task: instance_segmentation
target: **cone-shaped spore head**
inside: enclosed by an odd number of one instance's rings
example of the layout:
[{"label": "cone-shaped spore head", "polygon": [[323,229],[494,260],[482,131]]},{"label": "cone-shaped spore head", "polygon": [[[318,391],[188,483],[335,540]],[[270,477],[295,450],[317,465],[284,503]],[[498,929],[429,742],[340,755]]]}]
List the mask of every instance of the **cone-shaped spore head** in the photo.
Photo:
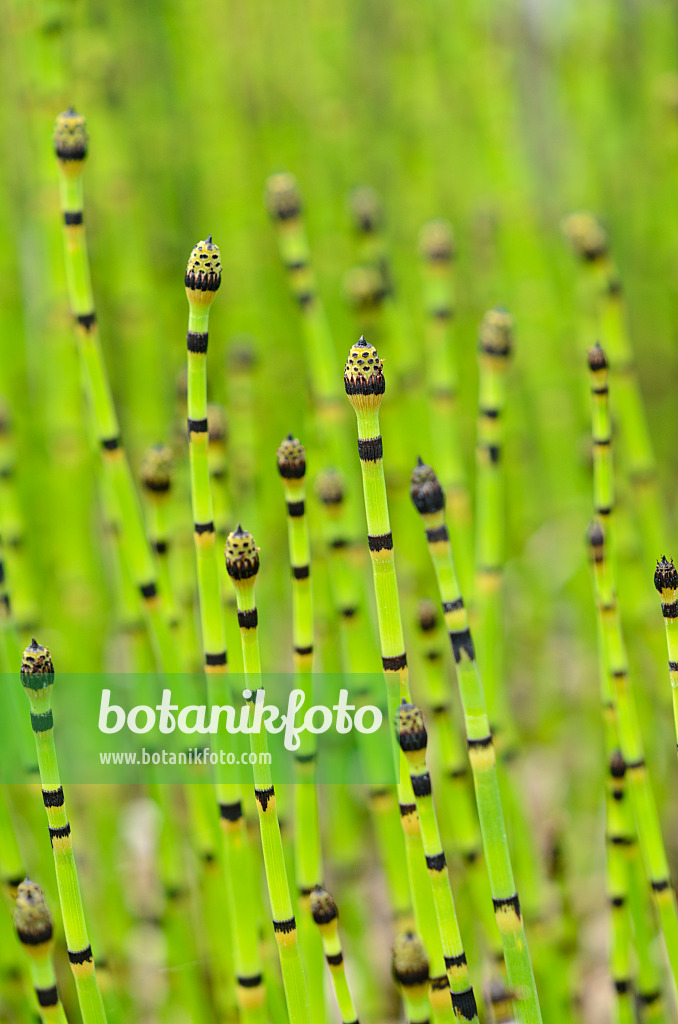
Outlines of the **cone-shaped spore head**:
[{"label": "cone-shaped spore head", "polygon": [[226,414],[223,406],[216,403],[208,403],[207,408],[208,432],[208,439],[211,444],[224,444],[227,438],[227,423]]},{"label": "cone-shaped spore head", "polygon": [[272,218],[282,221],[291,220],[301,215],[302,207],[301,194],[295,176],[288,172],[279,172],[270,176],[266,181],[265,198],[267,209]]},{"label": "cone-shaped spore head", "polygon": [[53,676],[54,669],[49,650],[45,647],[41,645],[33,638],[30,643],[25,649],[23,653],[21,668],[21,674],[25,677],[46,677]]},{"label": "cone-shaped spore head", "polygon": [[395,726],[401,748],[405,753],[416,752],[426,749],[427,743],[427,733],[422,712],[418,707],[403,700],[396,713]]},{"label": "cone-shaped spore head", "polygon": [[346,393],[352,405],[356,408],[375,408],[380,405],[385,391],[385,380],[383,372],[383,362],[379,357],[376,348],[362,336],[350,349],[345,368],[344,382]]},{"label": "cone-shaped spore head", "polygon": [[234,581],[245,580],[255,576],[259,569],[259,550],[251,533],[239,526],[227,536],[225,551],[226,568],[229,575]]},{"label": "cone-shaped spore head", "polygon": [[608,238],[605,229],[593,214],[583,211],[578,211],[566,217],[562,223],[563,232],[578,257],[586,262],[592,262],[605,256],[608,251]]},{"label": "cone-shaped spore head", "polygon": [[212,240],[210,234],[207,239],[198,242],[191,251],[188,261],[185,276],[185,281],[189,302],[194,302],[204,305],[209,305],[213,300],[214,294],[221,285],[222,267],[219,248]]},{"label": "cone-shaped spore head", "polygon": [[434,219],[424,224],[420,230],[419,239],[420,252],[423,258],[432,262],[449,262],[456,256],[454,237],[451,225],[445,219]]},{"label": "cone-shaped spore head", "polygon": [[663,598],[672,598],[678,588],[678,574],[672,559],[664,556],[657,563],[654,575],[654,583],[657,590]]},{"label": "cone-shaped spore head", "polygon": [[315,488],[318,499],[326,506],[339,505],[343,502],[345,494],[344,482],[341,475],[336,469],[329,468],[322,471],[317,475],[315,483]]},{"label": "cone-shaped spore head", "polygon": [[378,268],[370,266],[357,266],[350,269],[345,275],[343,284],[346,298],[351,307],[358,312],[372,310],[379,306],[386,294],[383,276]]},{"label": "cone-shaped spore head", "polygon": [[328,924],[338,917],[338,910],[333,896],[321,886],[316,886],[310,895],[310,909],[315,923],[320,926]]},{"label": "cone-shaped spore head", "polygon": [[140,477],[144,488],[151,492],[161,493],[169,491],[171,485],[174,460],[173,451],[168,445],[158,444],[147,449],[143,457],[140,468]]},{"label": "cone-shaped spore head", "polygon": [[433,468],[425,463],[419,458],[418,462],[412,471],[410,483],[410,496],[417,510],[423,515],[432,514],[442,511],[445,507],[445,495],[441,484]]},{"label": "cone-shaped spore head", "polygon": [[290,433],[279,445],[276,453],[278,472],[283,479],[303,479],[306,472],[306,451],[301,442]]},{"label": "cone-shaped spore head", "polygon": [[426,984],[429,976],[429,962],[423,942],[414,932],[404,932],[397,937],[393,946],[392,961],[392,969],[395,980],[404,987],[412,987]]},{"label": "cone-shaped spore head", "polygon": [[588,349],[587,354],[588,365],[591,372],[595,373],[608,369],[608,363],[604,350],[598,341],[595,345]]},{"label": "cone-shaped spore head", "polygon": [[480,351],[492,356],[503,357],[508,357],[512,351],[514,340],[514,321],[510,312],[502,307],[494,307],[486,312],[481,322],[478,335]]},{"label": "cone-shaped spore head", "polygon": [[349,210],[356,230],[363,233],[372,233],[381,229],[383,222],[383,208],[381,199],[378,193],[372,186],[366,185],[355,186],[349,195]]},{"label": "cone-shaped spore head", "polygon": [[417,618],[420,629],[424,632],[429,632],[436,628],[439,621],[438,609],[435,603],[431,600],[427,598],[422,598],[419,602],[417,612]]},{"label": "cone-shaped spore head", "polygon": [[38,885],[27,878],[18,886],[13,913],[14,924],[21,941],[28,945],[37,945],[48,942],[52,939],[53,929],[52,918],[43,893]]},{"label": "cone-shaped spore head", "polygon": [[59,160],[69,163],[82,162],[87,155],[88,143],[88,137],[85,117],[77,113],[72,107],[59,114],[56,119],[53,134],[53,144],[55,153]]}]

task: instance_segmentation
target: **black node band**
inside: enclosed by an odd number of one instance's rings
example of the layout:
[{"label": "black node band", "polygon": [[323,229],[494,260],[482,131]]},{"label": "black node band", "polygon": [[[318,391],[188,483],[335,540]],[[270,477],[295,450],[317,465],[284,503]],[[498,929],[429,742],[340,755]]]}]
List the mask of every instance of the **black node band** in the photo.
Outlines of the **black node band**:
[{"label": "black node band", "polygon": [[248,976],[236,976],[236,981],[239,986],[243,988],[254,988],[259,986],[262,982],[262,973]]},{"label": "black node band", "polygon": [[78,951],[73,951],[69,950],[67,951],[69,962],[74,965],[81,965],[89,962],[93,960],[92,950],[89,944],[85,949]]},{"label": "black node band", "polygon": [[76,319],[78,324],[88,331],[96,324],[96,312],[90,312],[92,313],[77,315]]},{"label": "black node band", "polygon": [[48,827],[49,834],[52,844],[55,839],[64,839],[71,835],[71,830],[70,823],[67,822],[65,826],[57,827]]},{"label": "black node band", "polygon": [[208,433],[208,423],[207,418],[199,419],[194,419],[188,418],[187,421],[188,430],[189,434],[194,433]]},{"label": "black node band", "polygon": [[305,656],[313,654],[313,645],[308,645],[306,646],[294,646],[294,652],[298,655]]},{"label": "black node band", "polygon": [[616,979],[614,982],[614,986],[616,993],[621,995],[626,994],[630,991],[630,981],[626,979]]},{"label": "black node band", "polygon": [[211,653],[205,652],[205,666],[221,666],[227,664],[227,654],[224,650],[223,652]]},{"label": "black node band", "polygon": [[450,631],[449,635],[455,662],[458,663],[465,657],[470,661],[475,661],[475,651],[470,629],[467,628],[460,631]]},{"label": "black node band", "polygon": [[215,533],[215,528],[213,520],[208,522],[194,522],[194,531],[196,534],[211,533]]},{"label": "black node band", "polygon": [[122,442],[120,436],[110,438],[102,439],[100,443],[102,448],[107,451],[111,451],[115,450],[121,446]]},{"label": "black node band", "polygon": [[384,671],[399,671],[405,669],[407,666],[407,656],[405,652],[399,655],[387,657],[382,657],[382,664]]},{"label": "black node band", "polygon": [[48,731],[53,728],[53,713],[51,709],[49,711],[37,714],[32,712],[30,713],[31,725],[34,732],[39,732]]},{"label": "black node band", "polygon": [[463,952],[455,956],[445,956],[444,959],[446,969],[461,967],[467,963],[465,952]]},{"label": "black node band", "polygon": [[439,527],[431,529],[426,529],[426,540],[430,544],[449,541],[449,536],[447,526],[444,524]]},{"label": "black node band", "polygon": [[427,855],[426,860],[427,868],[432,871],[441,872],[446,866],[446,859],[444,851],[434,855]]},{"label": "black node band", "polygon": [[273,785],[264,789],[259,789],[255,788],[255,798],[260,805],[264,813],[266,811],[269,801],[275,798],[275,789]]},{"label": "black node band", "polygon": [[157,588],[155,582],[151,582],[149,583],[140,585],[139,588],[141,595],[144,599],[149,599],[157,597]]},{"label": "black node band", "polygon": [[219,809],[220,817],[224,820],[234,822],[238,821],[242,816],[242,806],[240,801],[235,802],[226,804],[226,803],[219,804]]},{"label": "black node band", "polygon": [[254,628],[258,626],[258,610],[256,608],[243,611],[238,611],[237,616],[238,620],[238,624],[241,628],[248,629]]},{"label": "black node band", "polygon": [[377,436],[379,437],[366,439],[358,439],[358,450],[361,461],[368,461],[375,462],[383,459],[383,444],[381,435]]},{"label": "black node band", "polygon": [[279,921],[274,919],[273,922],[274,931],[277,933],[288,934],[296,929],[296,922],[293,915],[291,918]]},{"label": "black node band", "polygon": [[330,543],[330,547],[335,550],[339,550],[345,548],[349,545],[349,541],[345,538],[334,538]]},{"label": "black node band", "polygon": [[668,604],[662,604],[662,613],[665,618],[678,618],[678,599]]},{"label": "black node band", "polygon": [[509,897],[501,899],[493,899],[493,903],[495,912],[500,912],[506,909],[513,909],[513,910],[519,919],[521,916],[521,911],[519,898],[517,893],[516,893]]},{"label": "black node band", "polygon": [[653,990],[645,993],[638,992],[637,997],[640,1004],[647,1006],[661,999],[661,990]]},{"label": "black node band", "polygon": [[187,334],[187,348],[189,352],[200,354],[206,353],[208,346],[208,332],[193,332],[189,331]]},{"label": "black node band", "polygon": [[651,886],[652,890],[657,893],[662,892],[668,889],[670,884],[668,879],[662,879],[660,880],[651,880]]},{"label": "black node band", "polygon": [[491,747],[493,742],[492,735],[488,734],[487,736],[477,739],[467,739],[467,747],[469,750],[478,749],[485,749]]},{"label": "black node band", "polygon": [[51,922],[41,930],[28,932],[18,928],[16,929],[19,940],[24,945],[36,946],[51,941],[53,934],[53,926]]},{"label": "black node band", "polygon": [[65,211],[63,215],[63,221],[66,226],[75,226],[83,224],[83,210],[77,211]]},{"label": "black node band", "polygon": [[430,774],[427,772],[420,775],[413,775],[411,778],[413,792],[416,798],[417,797],[423,798],[431,795],[432,791]]},{"label": "black node band", "polygon": [[48,1007],[57,1005],[59,998],[56,983],[54,985],[48,988],[40,988],[36,987],[35,991],[38,1003],[40,1007]]},{"label": "black node band", "polygon": [[474,1020],[477,1016],[477,1007],[474,993],[472,987],[463,992],[457,993],[451,991],[451,1001],[457,1017],[462,1017],[469,1021]]},{"label": "black node band", "polygon": [[46,808],[63,806],[65,801],[63,787],[59,785],[58,789],[52,790],[42,790],[43,803]]},{"label": "black node band", "polygon": [[169,543],[165,540],[157,540],[152,542],[152,546],[155,553],[159,555],[166,555],[169,549]]},{"label": "black node band", "polygon": [[500,410],[495,407],[479,407],[479,414],[484,417],[490,419],[497,419],[500,414]]},{"label": "black node band", "polygon": [[326,954],[326,960],[329,966],[338,966],[343,963],[343,952],[339,951],[338,953],[332,954]]},{"label": "black node band", "polygon": [[352,606],[348,606],[341,609],[340,613],[343,617],[348,619],[353,617],[356,613],[357,609]]},{"label": "black node band", "polygon": [[461,596],[453,601],[447,601],[442,603],[442,609],[444,614],[461,610],[464,606],[464,602]]},{"label": "black node band", "polygon": [[287,509],[288,515],[292,518],[298,518],[303,516],[305,512],[305,503],[303,499],[298,501],[287,501]]},{"label": "black node band", "polygon": [[310,568],[309,564],[304,566],[292,566],[292,575],[294,579],[300,580],[309,578],[310,574]]},{"label": "black node band", "polygon": [[411,814],[416,813],[416,803],[409,803],[407,804],[399,804],[399,810],[401,818],[407,817]]},{"label": "black node band", "polygon": [[609,901],[611,906],[618,909],[623,907],[626,902],[626,896],[612,896]]},{"label": "black node band", "polygon": [[368,542],[369,550],[373,552],[378,552],[382,550],[393,550],[393,543],[392,532],[389,531],[387,534],[379,535],[368,535]]}]

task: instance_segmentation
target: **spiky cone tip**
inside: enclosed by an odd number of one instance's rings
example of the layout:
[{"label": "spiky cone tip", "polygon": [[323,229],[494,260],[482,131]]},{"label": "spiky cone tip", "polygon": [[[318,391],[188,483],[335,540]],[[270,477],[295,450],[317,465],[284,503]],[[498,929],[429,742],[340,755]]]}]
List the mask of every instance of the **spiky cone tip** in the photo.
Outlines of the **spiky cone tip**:
[{"label": "spiky cone tip", "polygon": [[284,481],[299,481],[304,479],[306,472],[306,453],[305,448],[298,438],[289,433],[278,446],[276,454],[278,472]]},{"label": "spiky cone tip", "polygon": [[562,230],[577,257],[586,262],[593,262],[606,256],[608,251],[608,238],[605,229],[595,216],[588,212],[580,211],[569,215],[562,221]]},{"label": "spiky cone tip", "polygon": [[39,644],[34,637],[24,651],[21,666],[21,679],[24,687],[35,690],[45,689],[52,684],[54,676],[54,669],[49,649]]},{"label": "spiky cone tip", "polygon": [[344,382],[346,393],[351,404],[357,412],[378,409],[381,404],[385,390],[385,379],[383,371],[383,362],[379,357],[375,347],[362,336],[351,348],[345,366]]},{"label": "spiky cone tip", "polygon": [[13,912],[14,925],[18,936],[22,944],[34,951],[39,947],[51,942],[53,935],[53,921],[43,893],[40,887],[35,883],[26,878],[18,887]]},{"label": "spiky cone tip", "polygon": [[588,367],[592,374],[601,375],[608,369],[608,364],[605,352],[598,341],[596,344],[588,349],[587,356]]},{"label": "spiky cone tip", "polygon": [[310,911],[316,925],[322,928],[330,924],[338,918],[338,910],[333,896],[325,889],[319,885],[313,889],[310,895]]},{"label": "spiky cone tip", "polygon": [[395,726],[400,746],[406,756],[412,754],[419,754],[427,748],[427,733],[421,709],[403,699],[396,713],[395,720]]},{"label": "spiky cone tip", "polygon": [[396,939],[393,947],[392,960],[392,971],[394,978],[403,988],[410,989],[426,985],[429,977],[429,962],[424,944],[417,934],[410,932],[401,933]]},{"label": "spiky cone tip", "polygon": [[259,570],[259,550],[252,535],[239,524],[234,531],[228,534],[225,549],[225,563],[228,574],[236,585],[241,582],[251,579],[256,576]]},{"label": "spiky cone tip", "polygon": [[301,194],[295,176],[288,172],[279,172],[272,175],[267,179],[265,189],[265,201],[267,209],[272,219],[283,222],[293,220],[301,215],[302,209]]},{"label": "spiky cone tip", "polygon": [[412,472],[410,480],[410,496],[418,512],[423,515],[435,514],[444,510],[445,506],[445,495],[441,484],[433,468],[427,464],[419,457],[418,461]]},{"label": "spiky cone tip", "polygon": [[316,478],[315,485],[315,492],[320,502],[327,507],[330,506],[338,506],[343,503],[345,495],[344,483],[340,473],[335,469],[329,468],[320,472]]},{"label": "spiky cone tip", "polygon": [[220,251],[217,245],[213,242],[211,234],[204,240],[199,242],[193,247],[188,260],[185,276],[185,285],[189,304],[203,307],[210,306],[221,283],[222,267]]},{"label": "spiky cone tip", "polygon": [[419,234],[419,248],[422,258],[433,263],[444,263],[451,262],[456,255],[454,236],[451,225],[445,219],[437,219],[426,222],[422,227]]},{"label": "spiky cone tip", "polygon": [[419,602],[417,612],[417,619],[419,627],[423,633],[428,633],[435,629],[439,622],[438,608],[434,602],[427,598],[422,598]]},{"label": "spiky cone tip", "polygon": [[657,563],[654,575],[654,585],[661,597],[663,602],[674,601],[678,587],[678,573],[672,559],[668,558],[664,555]]},{"label": "spiky cone tip", "polygon": [[358,185],[349,193],[349,209],[355,229],[360,233],[371,234],[379,230],[383,224],[383,206],[379,194],[371,185]]},{"label": "spiky cone tip", "polygon": [[511,354],[514,343],[514,322],[513,317],[508,310],[501,306],[497,306],[487,311],[484,315],[479,328],[478,341],[479,352],[494,357],[506,358]]},{"label": "spiky cone tip", "polygon": [[57,116],[53,133],[53,143],[54,151],[63,169],[69,173],[74,174],[80,173],[83,162],[87,155],[89,140],[84,116],[77,113],[72,107]]},{"label": "spiky cone tip", "polygon": [[173,451],[168,445],[158,444],[148,448],[142,459],[140,470],[140,477],[143,487],[149,492],[156,495],[168,493],[171,487],[174,459]]}]

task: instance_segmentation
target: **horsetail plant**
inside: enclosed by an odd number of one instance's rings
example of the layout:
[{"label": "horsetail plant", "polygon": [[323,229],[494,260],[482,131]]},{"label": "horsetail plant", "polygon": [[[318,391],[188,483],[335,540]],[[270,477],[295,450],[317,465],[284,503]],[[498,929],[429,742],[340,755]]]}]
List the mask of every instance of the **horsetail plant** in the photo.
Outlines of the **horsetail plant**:
[{"label": "horsetail plant", "polygon": [[333,895],[318,885],[310,895],[310,911],[320,933],[325,958],[329,968],[338,1009],[343,1024],[358,1024],[358,1017],[347,979],[340,933],[338,923],[338,911]]},{"label": "horsetail plant", "polygon": [[678,977],[678,911],[657,811],[645,761],[644,748],[628,673],[628,661],[605,533],[600,522],[595,521],[589,531],[588,539],[592,555],[604,669],[611,682],[612,699],[619,732],[620,748],[626,765],[629,790],[637,824],[638,836],[646,872],[665,943],[675,988]]},{"label": "horsetail plant", "polygon": [[668,653],[669,677],[671,688],[675,730],[678,741],[678,574],[672,559],[662,555],[662,559],[658,561],[654,575],[654,585],[660,595],[662,612],[664,620]]},{"label": "horsetail plant", "polygon": [[459,427],[458,392],[458,375],[454,353],[453,323],[455,315],[454,265],[456,256],[454,237],[450,224],[444,220],[438,219],[427,222],[421,229],[419,238],[426,318],[425,343],[427,387],[431,437],[436,439],[436,450],[441,480],[445,489],[453,547],[459,553],[458,568],[462,591],[470,596],[473,588],[472,537],[472,523],[471,504]]},{"label": "horsetail plant", "polygon": [[434,901],[454,1010],[459,1020],[478,1021],[478,1014],[474,992],[472,987],[449,878],[449,872],[440,834],[433,800],[431,779],[426,762],[427,734],[422,714],[419,708],[403,700],[394,723],[400,746],[407,760],[418,813],[426,863],[431,881]]},{"label": "horsetail plant", "polygon": [[21,667],[21,680],[29,701],[32,727],[34,733],[42,790],[42,798],[46,810],[69,961],[74,978],[84,1024],[106,1024],[106,1014],[97,982],[94,960],[83,908],[70,824],[67,815],[63,789],[61,785],[53,730],[54,726],[51,699],[54,676],[54,668],[48,649],[33,641],[24,651]]},{"label": "horsetail plant", "polygon": [[516,1015],[522,1024],[541,1022],[541,1012],[510,857],[498,780],[493,740],[467,614],[457,580],[449,537],[444,516],[445,496],[434,470],[420,461],[412,473],[410,493],[415,507],[422,517],[457,671],[457,678],[464,715],[469,756],[474,782],[480,825],[496,920],[500,932],[510,988],[521,995],[516,1004]]},{"label": "horsetail plant", "polygon": [[155,553],[157,560],[160,588],[162,593],[165,612],[170,628],[175,632],[179,624],[178,611],[175,602],[170,570],[171,527],[168,515],[173,476],[174,462],[172,449],[167,445],[159,444],[151,447],[144,453],[140,468],[140,479],[145,497],[148,516],[147,530],[150,544]]},{"label": "horsetail plant", "polygon": [[[221,593],[216,553],[208,454],[207,385],[206,358],[209,338],[208,331],[210,308],[221,282],[221,260],[219,250],[210,237],[194,246],[189,258],[185,275],[185,284],[189,307],[187,342],[187,408],[191,490],[204,661],[210,703],[214,706],[227,703],[228,692],[225,682],[227,667],[226,637],[221,605]],[[225,773],[218,768],[216,791],[221,821],[228,893],[234,942],[238,1001],[242,1012],[253,1020],[262,1020],[265,996],[255,923],[252,913],[254,880],[248,858],[247,841],[243,816],[240,786],[226,781]]]},{"label": "horsetail plant", "polygon": [[53,138],[59,173],[60,204],[62,213],[67,287],[70,307],[76,324],[76,335],[89,403],[91,420],[114,501],[122,527],[121,543],[125,558],[142,600],[158,666],[165,671],[176,671],[179,667],[175,645],[162,608],[157,582],[157,570],[147,538],[129,464],[123,447],[118,420],[100,344],[84,227],[83,200],[83,169],[88,150],[88,137],[85,118],[71,108],[57,117]]},{"label": "horsetail plant", "polygon": [[429,1024],[429,1003],[427,991],[427,984],[429,977],[429,964],[426,948],[420,938],[412,932],[404,932],[396,938],[392,954],[392,972],[402,994],[407,1024]]},{"label": "horsetail plant", "polygon": [[[344,382],[346,394],[357,416],[358,452],[361,466],[369,548],[372,565],[383,670],[386,687],[389,721],[394,722],[401,699],[410,700],[407,660],[401,615],[383,463],[383,446],[379,424],[379,411],[385,390],[383,364],[374,347],[362,337],[351,347],[345,367]],[[445,997],[448,982],[444,968],[444,956],[434,907],[430,880],[422,877],[425,858],[412,786],[404,755],[392,732],[401,821],[404,836],[410,891],[417,926],[426,945],[432,970],[430,998],[434,1017],[444,1014],[449,1007]]]},{"label": "horsetail plant", "polygon": [[[285,868],[285,861],[272,776],[268,760],[268,746],[265,733],[261,728],[250,734],[251,751],[255,758],[253,767],[255,796],[267,884],[290,1024],[311,1024],[307,981],[300,952],[297,929]],[[260,689],[261,671],[258,637],[258,614],[254,594],[259,565],[259,554],[253,536],[239,526],[228,537],[225,553],[226,569],[235,587],[245,675],[250,688],[248,701],[253,704]]]},{"label": "horsetail plant", "polygon": [[[313,684],[312,680],[314,633],[313,608],[311,585],[311,551],[305,501],[306,455],[304,445],[290,433],[278,447],[276,455],[278,472],[282,480],[287,512],[289,558],[292,580],[293,658],[296,686],[303,691],[305,705],[313,706]],[[311,892],[322,882],[322,859],[317,795],[315,786],[316,774],[317,744],[312,733],[304,732],[295,756],[294,819],[294,843],[295,873],[301,909],[300,938],[306,962],[312,1018],[320,1018],[324,1011],[322,983],[322,955],[312,923],[309,903]]]},{"label": "horsetail plant", "polygon": [[18,886],[13,916],[17,935],[29,961],[32,980],[41,1020],[48,1024],[69,1024],[59,995],[52,958],[53,936],[53,921],[42,891],[37,884],[27,879]]}]

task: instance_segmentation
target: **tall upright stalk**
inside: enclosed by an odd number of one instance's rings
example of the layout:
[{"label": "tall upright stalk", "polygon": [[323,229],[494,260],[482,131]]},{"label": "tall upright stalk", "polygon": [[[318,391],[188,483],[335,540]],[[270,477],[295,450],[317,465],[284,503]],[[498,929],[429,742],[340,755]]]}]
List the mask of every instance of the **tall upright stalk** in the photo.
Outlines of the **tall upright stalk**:
[{"label": "tall upright stalk", "polygon": [[[362,474],[369,549],[372,565],[383,668],[390,721],[394,722],[401,700],[410,700],[407,658],[405,647],[383,463],[383,446],[379,424],[379,411],[385,390],[383,366],[375,348],[362,337],[351,347],[345,367],[344,384],[347,397],[356,414],[359,456]],[[425,859],[414,794],[404,755],[392,732],[401,821],[404,835],[410,889],[417,927],[428,951],[432,973],[430,979],[430,1000],[434,1015],[445,1012],[448,980],[441,970],[444,960],[430,881],[421,875]]]},{"label": "tall upright stalk", "polygon": [[42,891],[38,885],[27,879],[18,886],[13,917],[17,935],[29,960],[31,975],[37,1002],[40,1009],[40,1018],[47,1024],[69,1024],[59,995],[52,958],[53,940],[53,922]]},{"label": "tall upright stalk", "polygon": [[74,978],[84,1024],[106,1024],[106,1014],[97,982],[94,959],[89,939],[81,895],[70,824],[67,815],[63,789],[61,785],[54,736],[54,723],[51,702],[52,689],[54,681],[54,667],[48,650],[33,640],[24,652],[21,667],[21,680],[29,701],[39,767],[43,802],[46,810],[69,961]]},{"label": "tall upright stalk", "polygon": [[[210,308],[221,282],[221,262],[219,250],[210,237],[194,246],[188,261],[185,280],[189,309],[187,340],[187,407],[191,489],[204,665],[210,705],[222,705],[228,702],[226,643],[216,551],[208,457],[207,370],[208,329]],[[223,767],[217,767],[216,792],[220,814],[234,951],[238,1001],[242,1014],[253,1021],[263,1019],[265,995],[255,918],[252,913],[254,902],[254,880],[252,867],[248,860],[247,839],[239,784],[228,783]]]},{"label": "tall upright stalk", "polygon": [[421,462],[412,473],[411,492],[412,499],[424,522],[429,550],[435,572],[446,625],[457,670],[457,677],[465,721],[469,757],[474,780],[479,818],[496,920],[501,936],[510,988],[521,996],[516,1001],[516,1015],[523,1024],[541,1024],[541,1015],[532,966],[513,874],[497,774],[495,751],[467,613],[457,579],[449,537],[444,517],[445,495],[434,471]]},{"label": "tall upright stalk", "polygon": [[[310,1024],[311,1020],[307,982],[300,952],[297,929],[285,867],[285,860],[271,770],[267,760],[268,746],[264,729],[250,733],[251,750],[256,759],[253,768],[254,784],[266,878],[290,1024]],[[261,689],[261,669],[258,638],[258,614],[254,595],[256,579],[259,569],[259,554],[253,536],[239,527],[228,536],[225,555],[227,571],[235,586],[245,674],[250,691],[249,702],[254,703],[257,691]]]},{"label": "tall upright stalk", "polygon": [[178,671],[179,665],[174,642],[162,608],[157,582],[157,570],[147,538],[130,468],[123,446],[115,407],[100,345],[85,233],[83,206],[83,169],[88,150],[88,138],[85,119],[71,108],[57,117],[53,139],[59,172],[59,188],[63,227],[67,287],[70,307],[76,326],[76,334],[93,427],[98,442],[104,469],[117,509],[123,532],[121,540],[124,555],[142,600],[158,666],[167,671]]},{"label": "tall upright stalk", "polygon": [[661,599],[662,614],[664,619],[668,656],[669,677],[671,688],[675,730],[678,741],[678,575],[672,558],[663,557],[657,563],[654,578],[654,583]]}]

